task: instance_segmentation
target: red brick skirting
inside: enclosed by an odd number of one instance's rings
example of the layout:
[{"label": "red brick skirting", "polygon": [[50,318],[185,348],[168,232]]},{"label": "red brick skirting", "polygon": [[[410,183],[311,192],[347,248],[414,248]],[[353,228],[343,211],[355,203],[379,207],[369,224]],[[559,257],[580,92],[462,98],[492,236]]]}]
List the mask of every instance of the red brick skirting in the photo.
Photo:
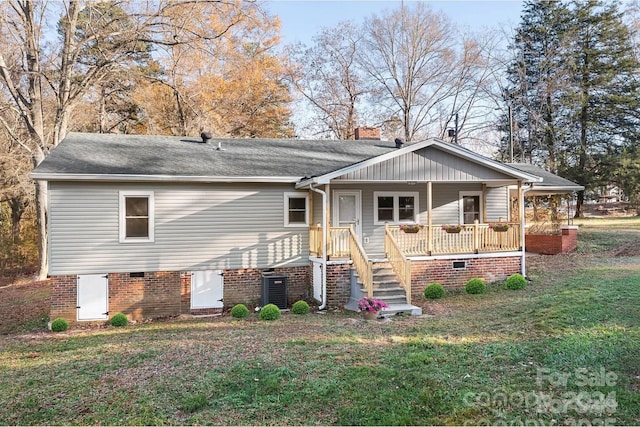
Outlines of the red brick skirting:
[{"label": "red brick skirting", "polygon": [[[130,320],[137,320],[174,316],[181,314],[203,315],[220,313],[222,309],[191,309],[191,272],[174,272],[146,272],[142,275],[126,273],[108,273],[108,310],[110,316],[120,312],[125,313]],[[224,306],[228,309],[239,302],[250,306],[259,305],[262,291],[262,274],[265,269],[240,269],[238,270],[224,270]],[[51,277],[52,289],[50,318],[53,319],[60,317],[73,324],[77,318],[77,275],[60,275]],[[288,302],[291,306],[295,301],[309,299],[312,291],[310,283],[310,266],[300,266],[298,267],[281,267],[273,269],[273,274],[287,276],[288,280],[287,289]]]},{"label": "red brick skirting", "polygon": [[342,308],[347,302],[350,296],[351,272],[352,265],[349,262],[344,264],[328,264],[326,267],[326,282],[327,304],[329,307],[338,308]]},{"label": "red brick skirting", "polygon": [[564,227],[561,229],[562,235],[551,235],[529,234],[525,234],[525,247],[527,252],[542,254],[552,255],[571,252],[577,248],[577,237],[578,231],[577,227]]},{"label": "red brick skirting", "polygon": [[[419,297],[423,295],[425,287],[432,283],[440,283],[447,289],[463,288],[468,280],[474,278],[480,278],[488,283],[505,279],[512,274],[521,273],[521,256],[516,256],[503,257],[435,260],[428,260],[412,261],[412,297]],[[454,262],[464,263],[464,268],[454,268]]]}]

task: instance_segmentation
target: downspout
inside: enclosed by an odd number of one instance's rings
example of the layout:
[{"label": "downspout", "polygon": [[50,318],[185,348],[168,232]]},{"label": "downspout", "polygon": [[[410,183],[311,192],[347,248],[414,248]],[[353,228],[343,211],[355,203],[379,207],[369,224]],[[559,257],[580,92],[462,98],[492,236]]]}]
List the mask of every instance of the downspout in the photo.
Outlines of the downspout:
[{"label": "downspout", "polygon": [[533,183],[530,183],[528,188],[522,189],[522,193],[520,202],[522,205],[520,222],[521,224],[521,243],[522,247],[521,266],[521,272],[522,276],[526,278],[526,264],[525,266],[526,261],[525,234],[525,218],[526,216],[525,211],[525,207],[524,203],[525,193],[533,189]]},{"label": "downspout", "polygon": [[327,304],[326,287],[326,277],[327,255],[326,251],[328,239],[328,233],[326,221],[327,219],[327,196],[326,192],[317,188],[313,187],[313,184],[310,184],[309,189],[314,192],[321,194],[322,198],[322,269],[321,273],[322,291],[322,302],[318,309],[319,310],[325,309]]}]

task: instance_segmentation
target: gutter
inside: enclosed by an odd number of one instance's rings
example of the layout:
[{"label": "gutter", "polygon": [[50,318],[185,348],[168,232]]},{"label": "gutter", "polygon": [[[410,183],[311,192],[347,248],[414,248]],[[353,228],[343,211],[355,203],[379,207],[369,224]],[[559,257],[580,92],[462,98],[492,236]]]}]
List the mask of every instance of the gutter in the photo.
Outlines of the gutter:
[{"label": "gutter", "polygon": [[309,189],[316,193],[321,194],[322,198],[322,252],[321,281],[322,291],[321,289],[322,297],[322,302],[318,309],[323,310],[327,307],[326,284],[326,277],[327,255],[326,251],[328,239],[328,233],[326,221],[327,219],[327,195],[325,191],[313,187],[313,183],[309,183]]},{"label": "gutter", "polygon": [[88,181],[127,182],[173,182],[224,183],[286,183],[294,183],[299,181],[300,177],[294,176],[200,176],[178,175],[152,175],[130,174],[89,174],[67,173],[48,173],[35,171],[29,174],[29,177],[35,180],[52,181]]}]

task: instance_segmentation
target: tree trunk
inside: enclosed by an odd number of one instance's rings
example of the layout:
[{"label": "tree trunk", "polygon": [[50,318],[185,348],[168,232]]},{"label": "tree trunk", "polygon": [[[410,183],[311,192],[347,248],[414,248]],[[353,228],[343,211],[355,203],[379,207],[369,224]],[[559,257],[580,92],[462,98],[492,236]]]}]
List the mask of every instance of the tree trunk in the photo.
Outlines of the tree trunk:
[{"label": "tree trunk", "polygon": [[581,218],[583,215],[582,208],[584,201],[584,190],[580,190],[582,191],[578,191],[576,201],[576,206],[574,218]]},{"label": "tree trunk", "polygon": [[40,280],[46,279],[48,272],[48,244],[47,225],[48,219],[47,190],[48,190],[46,181],[36,181],[36,192],[35,196],[37,216],[37,222],[39,242],[39,263],[38,276]]},{"label": "tree trunk", "polygon": [[28,201],[20,196],[16,196],[18,197],[13,198],[8,201],[11,211],[11,226],[12,242],[15,246],[19,241],[20,235],[20,225],[22,217],[28,205]]}]

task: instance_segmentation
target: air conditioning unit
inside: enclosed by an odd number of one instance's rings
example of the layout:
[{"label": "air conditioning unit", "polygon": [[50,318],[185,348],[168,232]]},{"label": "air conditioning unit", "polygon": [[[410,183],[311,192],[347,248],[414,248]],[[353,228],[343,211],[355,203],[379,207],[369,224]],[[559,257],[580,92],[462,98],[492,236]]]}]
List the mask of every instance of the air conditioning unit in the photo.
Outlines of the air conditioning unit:
[{"label": "air conditioning unit", "polygon": [[263,275],[262,292],[262,298],[261,302],[262,306],[269,304],[274,304],[281,309],[287,309],[288,305],[287,290],[287,276]]}]

